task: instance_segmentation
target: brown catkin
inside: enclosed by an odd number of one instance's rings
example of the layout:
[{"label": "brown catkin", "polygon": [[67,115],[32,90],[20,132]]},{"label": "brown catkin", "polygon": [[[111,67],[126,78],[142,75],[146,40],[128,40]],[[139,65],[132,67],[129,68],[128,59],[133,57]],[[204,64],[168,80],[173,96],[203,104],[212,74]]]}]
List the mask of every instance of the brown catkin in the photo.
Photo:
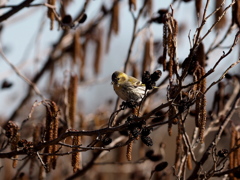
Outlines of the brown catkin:
[{"label": "brown catkin", "polygon": [[175,168],[178,169],[180,168],[180,164],[182,151],[182,130],[180,125],[178,125],[178,134],[176,138],[176,145],[175,160]]},{"label": "brown catkin", "polygon": [[236,1],[232,8],[232,25],[237,24],[238,27],[240,27],[240,1],[238,0],[236,0]]},{"label": "brown catkin", "polygon": [[151,61],[151,52],[152,48],[151,47],[152,43],[151,43],[152,41],[151,40],[147,40],[145,43],[144,57],[143,59],[142,68],[142,72],[147,71],[149,68]]},{"label": "brown catkin", "polygon": [[[55,102],[48,100],[46,100],[43,104],[46,108],[46,122],[45,135],[45,139],[43,140],[47,141],[45,142],[53,140],[56,135],[55,136],[56,131],[54,125],[55,127],[55,123],[54,123],[58,115],[58,108]],[[43,161],[45,164],[47,168],[46,169],[47,172],[50,172],[51,167],[52,169],[51,159],[52,161],[52,156],[48,155],[44,155],[46,156],[43,156]],[[51,146],[47,146],[44,150],[44,154],[45,153],[51,154],[54,153],[54,149],[53,146],[55,145],[49,145]]]},{"label": "brown catkin", "polygon": [[200,66],[204,68],[206,65],[206,59],[205,55],[204,44],[201,42],[198,47],[196,51],[196,54],[193,58],[193,60],[198,62]]},{"label": "brown catkin", "polygon": [[152,15],[153,3],[153,1],[151,0],[147,0],[146,8],[146,12],[150,17]]},{"label": "brown catkin", "polygon": [[172,118],[174,118],[176,114],[176,110],[174,106],[170,106],[169,108],[170,108],[168,115],[169,120],[168,123],[168,133],[170,137],[172,134],[172,126],[174,119]]},{"label": "brown catkin", "polygon": [[129,0],[129,6],[130,12],[132,8],[135,12],[137,8],[137,4],[136,0]]},{"label": "brown catkin", "polygon": [[[201,95],[200,112],[200,130],[199,134],[200,142],[203,143],[204,139],[203,140],[204,134],[206,123],[207,116],[206,105],[206,97],[205,93],[206,89],[206,78],[204,78],[201,82],[201,84],[200,82],[201,87],[200,91]],[[200,69],[201,73],[201,78],[204,74],[205,76],[205,72],[204,68],[201,67]]]},{"label": "brown catkin", "polygon": [[216,95],[217,97],[216,96],[217,100],[216,98],[217,104],[217,114],[219,114],[223,109],[225,105],[225,96],[224,98],[225,94],[225,84],[223,82],[219,82],[218,85],[218,90]]},{"label": "brown catkin", "polygon": [[41,140],[41,136],[42,124],[40,123],[36,125],[33,132],[33,142],[35,145],[39,143]]},{"label": "brown catkin", "polygon": [[80,74],[80,81],[84,81],[85,79],[85,66],[86,58],[87,52],[86,54],[87,50],[87,47],[90,40],[89,36],[88,38],[87,36],[82,46],[83,52],[82,50],[83,54],[83,58],[81,59],[80,70],[79,68]]},{"label": "brown catkin", "polygon": [[132,71],[132,76],[134,77],[138,77],[139,75],[139,71],[137,67],[137,64],[136,63],[132,63],[130,60],[131,63],[130,63]]},{"label": "brown catkin", "polygon": [[[18,131],[19,127],[18,129],[17,123],[16,125],[15,122],[11,121],[8,121],[8,122],[5,129],[6,130],[5,134],[8,138],[10,143],[11,143],[11,149],[12,151],[16,151],[18,147],[18,142],[20,138],[20,135]],[[18,157],[18,155],[16,155],[12,157],[16,159],[14,161],[13,159],[12,167],[15,168],[16,168],[17,164],[17,160],[16,160]]]},{"label": "brown catkin", "polygon": [[34,172],[35,162],[36,159],[35,158],[31,158],[29,168],[29,177],[32,177]]},{"label": "brown catkin", "polygon": [[75,31],[73,39],[73,47],[74,45],[73,50],[73,61],[75,65],[78,61],[78,60],[82,60],[83,59],[83,55],[81,46],[80,37],[80,31]]},{"label": "brown catkin", "polygon": [[78,76],[76,75],[74,75],[70,77],[70,83],[68,91],[68,97],[69,113],[69,126],[72,128],[74,128],[74,125],[76,120],[75,120],[77,105],[77,94],[78,86],[77,88],[78,84]]},{"label": "brown catkin", "polygon": [[[74,173],[81,169],[82,168],[81,165],[81,153],[79,152],[76,152],[72,153],[72,163],[73,171]],[[81,136],[74,136],[72,140],[72,145],[75,146],[81,145]],[[77,151],[81,148],[75,147],[71,150],[73,151]]]},{"label": "brown catkin", "polygon": [[[168,124],[168,133],[170,137],[172,134],[172,124],[176,124],[176,123],[178,120],[177,116],[176,118],[177,110],[176,106],[172,105],[169,106],[168,119],[169,119]],[[172,99],[176,98],[174,96],[175,89],[173,85],[171,84],[170,88],[169,89],[168,95],[169,97],[167,98]]]},{"label": "brown catkin", "polygon": [[114,3],[112,15],[112,19],[111,26],[112,29],[115,34],[118,34],[119,28],[119,10],[120,6],[118,1],[117,3]]},{"label": "brown catkin", "polygon": [[[234,156],[235,162],[234,163],[234,167],[238,167],[240,162],[240,156],[239,158],[240,151],[238,147],[234,152]],[[235,146],[238,146],[240,143],[239,144],[240,133],[237,129],[236,131],[235,144]]]},{"label": "brown catkin", "polygon": [[[37,145],[41,140],[41,134],[42,124],[41,123],[37,124],[34,128],[33,135],[33,139],[32,141],[34,145]],[[31,177],[33,176],[36,159],[35,158],[31,158],[30,162],[29,171],[29,176]]]},{"label": "brown catkin", "polygon": [[196,13],[198,17],[201,15],[202,1],[203,0],[195,0],[195,5]]},{"label": "brown catkin", "polygon": [[[11,149],[12,151],[16,151],[18,146],[17,145],[20,138],[20,134],[18,132],[15,137],[12,139],[11,144]],[[12,165],[13,168],[16,168],[18,162],[17,157],[18,159],[18,155],[13,156],[14,159]]]},{"label": "brown catkin", "polygon": [[101,62],[102,58],[102,54],[103,44],[102,36],[101,34],[103,33],[99,33],[99,34],[96,40],[96,51],[95,55],[94,68],[94,72],[97,76],[100,72]]},{"label": "brown catkin", "polygon": [[[195,126],[199,128],[200,127],[199,123],[200,107],[200,102],[201,104],[200,97],[200,93],[198,92],[200,87],[199,88],[199,83],[194,85],[194,89],[197,93],[196,101],[195,110],[196,110],[195,117]],[[194,82],[198,81],[199,80],[198,69],[194,74]]]},{"label": "brown catkin", "polygon": [[[214,28],[216,29],[214,30],[219,30],[225,27],[226,23],[226,15],[224,15],[216,25]],[[218,19],[222,16],[224,9],[223,5],[215,14],[215,22],[219,20]],[[215,9],[219,8],[223,2],[222,0],[215,0]]]},{"label": "brown catkin", "polygon": [[6,131],[5,135],[6,135],[8,139],[9,137],[9,141],[12,141],[15,136],[17,135],[18,131],[18,127],[15,122],[11,121],[8,121],[8,122],[5,129]]},{"label": "brown catkin", "polygon": [[[50,30],[53,30],[54,26],[55,15],[52,8],[48,8],[48,12],[47,13],[50,20]],[[54,6],[55,6],[56,0],[48,0],[48,4]]]},{"label": "brown catkin", "polygon": [[127,151],[126,156],[128,161],[131,161],[132,159],[132,153],[133,141],[131,141],[127,146]]},{"label": "brown catkin", "polygon": [[163,67],[164,72],[167,68],[166,57],[167,59],[167,46],[168,42],[167,44],[168,40],[168,27],[166,23],[164,23],[163,28],[163,54],[162,58],[163,62],[162,61]]},{"label": "brown catkin", "polygon": [[[237,151],[237,166],[240,166],[240,148],[238,148]],[[237,138],[236,141],[237,141],[236,145],[239,146],[240,146],[240,133],[238,130],[237,134]]]},{"label": "brown catkin", "polygon": [[[230,148],[233,148],[235,145],[236,135],[236,131],[234,127],[232,127],[231,135]],[[229,169],[233,169],[234,167],[235,158],[234,157],[234,152],[231,152],[229,156]],[[231,180],[234,180],[234,176],[233,173],[230,173],[229,176]]]},{"label": "brown catkin", "polygon": [[192,163],[192,159],[190,153],[187,158],[187,168],[190,170],[194,169],[193,168]]},{"label": "brown catkin", "polygon": [[169,64],[168,69],[169,73],[169,77],[172,78],[174,69],[175,69],[175,58],[176,50],[177,38],[178,26],[177,22],[172,16],[169,12],[167,15],[167,17],[168,17],[164,25],[166,24],[167,26],[167,48],[169,59]]},{"label": "brown catkin", "polygon": [[106,45],[106,52],[110,51],[109,50],[111,39],[112,32],[115,32],[113,33],[118,34],[119,26],[119,2],[117,1],[116,0],[113,4],[112,8],[111,12],[112,10],[111,17],[111,21],[110,26],[108,32],[107,40]]},{"label": "brown catkin", "polygon": [[44,180],[45,178],[45,173],[44,168],[42,165],[39,169],[38,178],[38,180]]},{"label": "brown catkin", "polygon": [[[53,123],[53,129],[54,127],[53,132],[53,139],[56,139],[58,136],[58,124],[59,120],[58,116],[54,118]],[[55,169],[56,167],[57,156],[52,156],[51,162],[52,166],[52,169]],[[53,145],[53,152],[56,152],[58,150],[58,146],[57,145]],[[55,107],[55,110],[57,110],[57,107]]]}]

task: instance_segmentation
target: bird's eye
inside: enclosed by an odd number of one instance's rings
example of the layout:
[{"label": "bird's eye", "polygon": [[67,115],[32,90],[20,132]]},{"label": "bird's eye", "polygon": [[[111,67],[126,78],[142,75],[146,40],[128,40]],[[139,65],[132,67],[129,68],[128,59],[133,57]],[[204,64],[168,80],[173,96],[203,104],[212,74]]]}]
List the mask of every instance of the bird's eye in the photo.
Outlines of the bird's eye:
[{"label": "bird's eye", "polygon": [[120,78],[117,78],[117,80],[120,80]]}]

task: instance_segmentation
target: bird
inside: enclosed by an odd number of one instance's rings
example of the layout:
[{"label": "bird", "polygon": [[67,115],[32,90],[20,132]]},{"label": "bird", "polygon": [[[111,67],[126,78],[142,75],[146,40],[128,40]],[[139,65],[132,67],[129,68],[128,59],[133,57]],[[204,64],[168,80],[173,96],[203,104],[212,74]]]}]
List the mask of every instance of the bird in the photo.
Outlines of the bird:
[{"label": "bird", "polygon": [[123,100],[127,102],[132,102],[137,103],[141,102],[143,98],[146,93],[146,87],[141,81],[134,77],[128,75],[123,72],[119,71],[115,71],[112,75],[112,81],[111,83],[116,94]]}]

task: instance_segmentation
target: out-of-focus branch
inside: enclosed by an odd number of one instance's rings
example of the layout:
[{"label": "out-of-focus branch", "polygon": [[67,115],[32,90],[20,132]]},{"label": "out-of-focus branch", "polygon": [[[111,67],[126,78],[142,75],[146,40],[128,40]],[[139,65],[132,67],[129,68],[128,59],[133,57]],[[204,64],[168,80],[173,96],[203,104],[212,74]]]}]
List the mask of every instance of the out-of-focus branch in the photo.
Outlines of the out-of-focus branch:
[{"label": "out-of-focus branch", "polygon": [[26,0],[17,6],[13,8],[12,9],[1,16],[0,17],[0,22],[1,22],[7,19],[18,12],[22,9],[29,6],[34,0]]},{"label": "out-of-focus branch", "polygon": [[146,5],[148,0],[145,0],[136,18],[134,16],[133,12],[131,11],[132,16],[134,21],[134,25],[133,30],[132,37],[128,51],[127,57],[124,64],[124,70],[122,71],[126,72],[128,63],[130,59],[130,54],[131,56],[133,46],[137,36],[138,32],[136,32],[137,28],[138,22],[141,16]]},{"label": "out-of-focus branch", "polygon": [[11,68],[15,71],[17,75],[21,78],[28,84],[29,84],[30,87],[35,91],[38,96],[40,96],[41,99],[45,99],[44,97],[40,92],[36,85],[37,84],[35,84],[22,74],[11,62],[7,59],[2,50],[1,48],[0,50],[0,54],[6,63],[11,66]]},{"label": "out-of-focus branch", "polygon": [[[69,33],[68,31],[63,31],[63,32],[56,44],[56,46],[54,46],[48,58],[44,64],[41,70],[37,73],[36,74],[33,79],[32,82],[36,84],[40,79],[45,72],[64,55],[65,51],[67,51],[68,48],[63,48],[65,47],[63,44],[65,39]],[[81,35],[85,35],[93,30],[103,19],[107,17],[107,14],[111,12],[111,10],[109,10],[103,15],[96,19],[97,20],[93,22],[95,23],[90,23],[90,24],[87,29],[85,29]],[[16,117],[17,113],[20,109],[28,100],[31,96],[30,95],[31,89],[29,89],[26,94],[25,96],[19,104],[17,108],[13,112],[9,119],[14,121],[15,117]],[[83,8],[81,9],[79,14],[78,16],[85,12],[85,8],[87,8],[88,4],[89,3],[85,3]],[[60,49],[61,53],[61,54],[57,56],[54,56],[56,52],[58,52]]]}]

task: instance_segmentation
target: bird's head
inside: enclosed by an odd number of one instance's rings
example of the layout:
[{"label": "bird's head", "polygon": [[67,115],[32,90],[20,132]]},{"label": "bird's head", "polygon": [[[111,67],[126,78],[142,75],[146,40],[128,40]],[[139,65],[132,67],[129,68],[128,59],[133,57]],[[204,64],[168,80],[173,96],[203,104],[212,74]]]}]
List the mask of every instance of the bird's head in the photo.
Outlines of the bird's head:
[{"label": "bird's head", "polygon": [[114,84],[118,85],[123,83],[127,81],[128,79],[128,75],[124,73],[119,71],[115,71],[112,75],[112,84]]}]

